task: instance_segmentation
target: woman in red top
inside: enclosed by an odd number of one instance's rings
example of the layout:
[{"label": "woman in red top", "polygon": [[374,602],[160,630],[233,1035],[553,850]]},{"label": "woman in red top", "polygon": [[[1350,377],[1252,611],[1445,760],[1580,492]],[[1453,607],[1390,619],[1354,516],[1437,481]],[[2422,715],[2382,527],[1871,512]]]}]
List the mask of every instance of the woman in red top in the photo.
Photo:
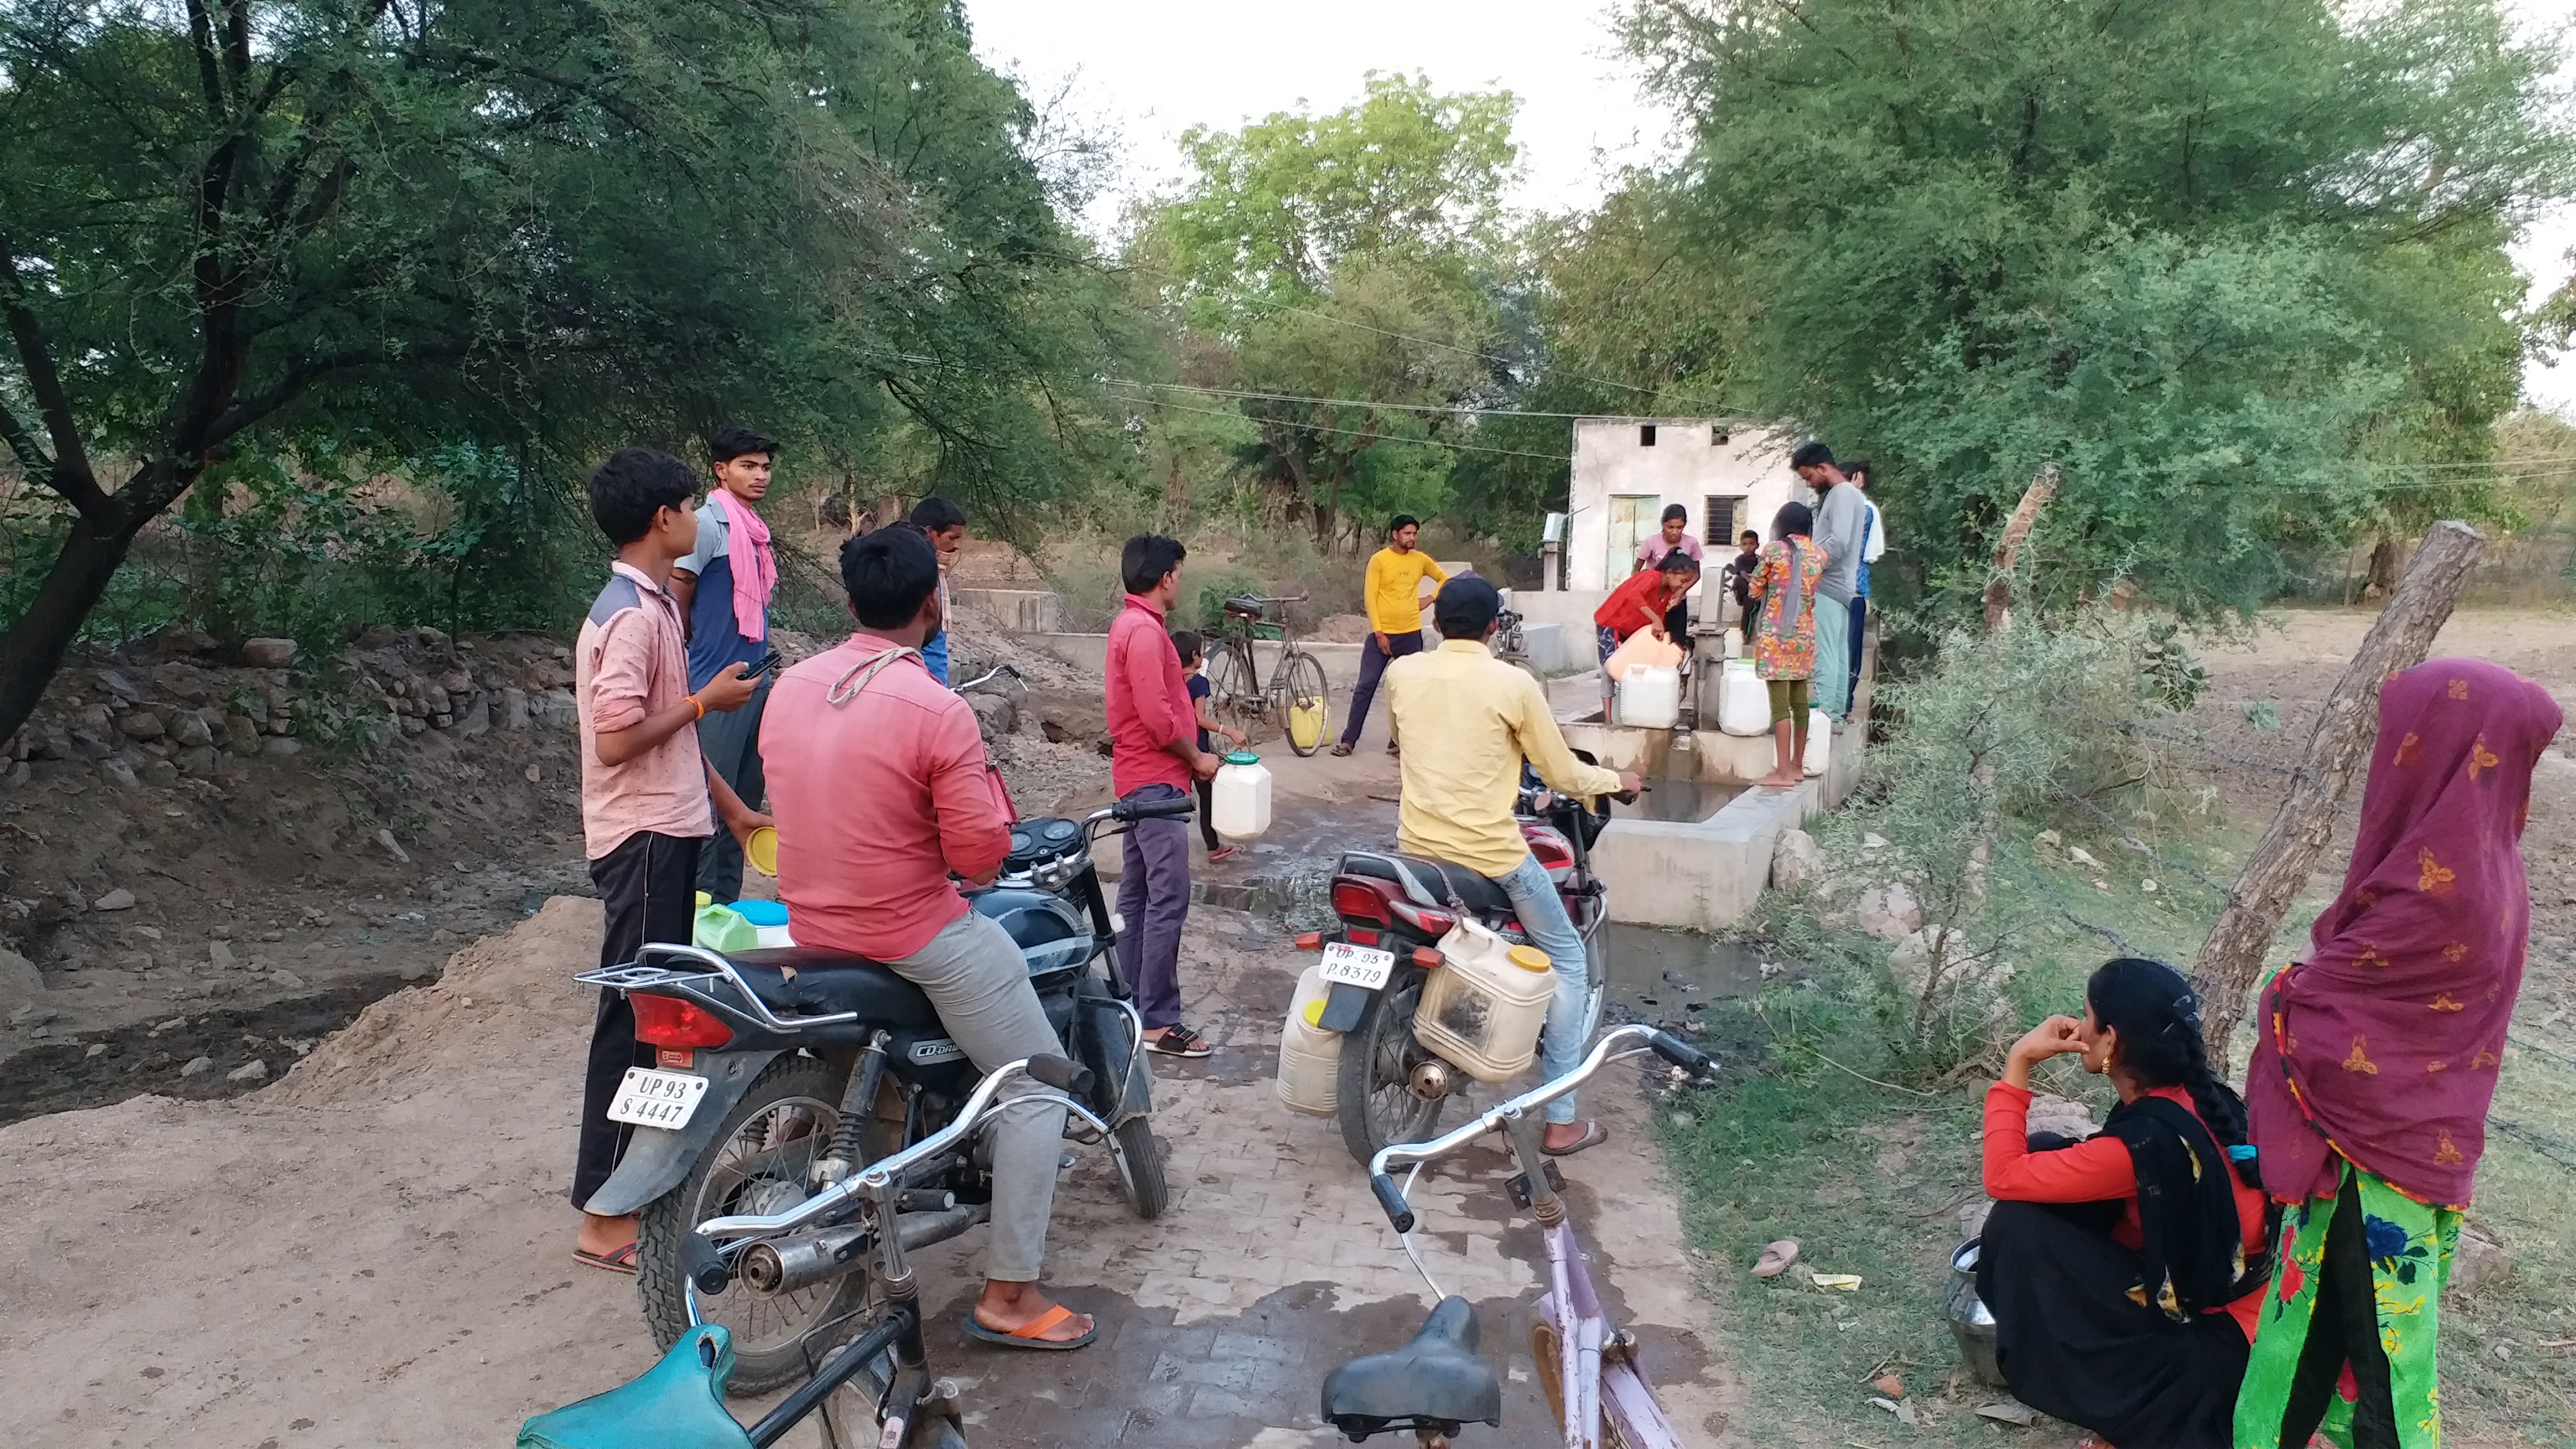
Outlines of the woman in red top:
[{"label": "woman in red top", "polygon": [[[1997,1323],[2000,1365],[2011,1390],[2025,1404],[2087,1428],[2116,1449],[2228,1449],[2235,1403],[2269,1266],[2267,1204],[2247,1145],[2245,1104],[2207,1068],[2195,995],[2187,980],[2164,963],[2124,957],[2107,963],[2090,978],[2083,1021],[2053,1016],[2019,1040],[1985,1103],[1984,1180],[1995,1202],[1979,1250],[1978,1290]],[[2108,1076],[2120,1099],[2101,1134],[2078,1142],[2027,1132],[2032,1065],[2064,1053],[2080,1053],[2087,1071]]]},{"label": "woman in red top", "polygon": [[[1700,561],[1677,549],[1664,554],[1656,567],[1639,571],[1616,588],[1595,611],[1598,656],[1605,666],[1619,645],[1641,630],[1651,630],[1657,638],[1669,640],[1666,618],[1700,579]],[[1604,719],[1610,719],[1612,684],[1605,668],[1603,675]]]}]

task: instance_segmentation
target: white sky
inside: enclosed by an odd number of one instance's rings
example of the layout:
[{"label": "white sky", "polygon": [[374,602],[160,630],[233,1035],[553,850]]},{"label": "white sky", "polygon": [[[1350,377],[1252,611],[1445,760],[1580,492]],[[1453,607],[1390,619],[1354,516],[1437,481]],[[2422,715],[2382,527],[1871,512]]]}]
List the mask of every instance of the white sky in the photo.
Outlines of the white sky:
[{"label": "white sky", "polygon": [[[1588,207],[1609,190],[1622,166],[1649,163],[1671,146],[1671,117],[1639,95],[1636,69],[1617,49],[1608,24],[1614,7],[1595,0],[1308,0],[1292,5],[1196,0],[965,0],[979,51],[995,67],[1018,74],[1031,98],[1043,102],[1070,83],[1069,108],[1105,120],[1123,137],[1126,162],[1120,184],[1087,218],[1091,230],[1106,234],[1124,197],[1150,190],[1179,173],[1176,137],[1194,124],[1230,128],[1279,110],[1335,110],[1357,99],[1370,70],[1427,74],[1438,90],[1507,88],[1522,100],[1516,130],[1525,169],[1511,199],[1522,207],[1555,211]],[[2576,242],[2576,206],[2561,206],[2532,225],[2513,251],[2540,296],[2567,279]],[[2525,393],[2533,403],[2576,417],[2576,358],[2526,367]],[[2576,18],[2576,0],[2506,0],[2528,26],[2556,29]]]}]

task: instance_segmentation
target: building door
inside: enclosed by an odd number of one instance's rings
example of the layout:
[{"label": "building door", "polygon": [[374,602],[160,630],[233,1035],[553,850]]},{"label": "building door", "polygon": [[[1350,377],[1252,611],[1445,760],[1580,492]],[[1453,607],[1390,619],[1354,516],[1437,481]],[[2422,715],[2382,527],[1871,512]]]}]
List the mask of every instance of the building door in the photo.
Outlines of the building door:
[{"label": "building door", "polygon": [[1635,573],[1637,545],[1660,531],[1661,495],[1614,495],[1609,498],[1607,554],[1604,577],[1605,587],[1615,589]]}]

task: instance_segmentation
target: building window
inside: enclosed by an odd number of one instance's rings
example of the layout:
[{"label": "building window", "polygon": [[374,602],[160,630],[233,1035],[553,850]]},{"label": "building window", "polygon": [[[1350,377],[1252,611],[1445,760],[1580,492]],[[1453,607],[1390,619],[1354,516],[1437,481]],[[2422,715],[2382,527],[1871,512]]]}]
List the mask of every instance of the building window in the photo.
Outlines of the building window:
[{"label": "building window", "polygon": [[1653,424],[1644,424],[1639,427],[1639,446],[1644,447],[1651,447],[1657,444],[1657,427]]},{"label": "building window", "polygon": [[1739,529],[1739,518],[1743,512],[1746,500],[1743,496],[1704,496],[1704,544],[1712,548],[1733,546]]}]

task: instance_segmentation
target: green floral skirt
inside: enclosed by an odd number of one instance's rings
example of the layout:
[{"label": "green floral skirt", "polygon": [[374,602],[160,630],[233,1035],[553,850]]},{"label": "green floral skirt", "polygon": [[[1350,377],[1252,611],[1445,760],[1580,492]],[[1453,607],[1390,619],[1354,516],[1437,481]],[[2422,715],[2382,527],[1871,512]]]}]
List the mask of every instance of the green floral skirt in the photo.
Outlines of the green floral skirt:
[{"label": "green floral skirt", "polygon": [[[2300,1418],[2314,1418],[2330,1443],[2351,1447],[2357,1413],[2367,1415],[2359,1375],[2377,1378],[2379,1364],[2358,1366],[2324,1348],[2310,1354],[2310,1334],[2339,1334],[2340,1324],[2317,1321],[2320,1290],[2327,1280],[2328,1230],[2336,1217],[2339,1195],[2311,1199],[2283,1212],[2274,1287],[2265,1302],[2237,1405],[2234,1438],[2239,1449],[2305,1449],[2305,1441],[2284,1445],[2285,1420],[2299,1399]],[[2346,1189],[2357,1191],[2379,1347],[2384,1357],[2396,1443],[2407,1449],[2437,1449],[2441,1439],[2435,1351],[2441,1297],[2459,1232],[2462,1213],[2412,1200],[2376,1176],[2346,1164]],[[2321,1375],[2343,1365],[2329,1392]],[[2323,1393],[2321,1419],[2314,1401]]]}]

